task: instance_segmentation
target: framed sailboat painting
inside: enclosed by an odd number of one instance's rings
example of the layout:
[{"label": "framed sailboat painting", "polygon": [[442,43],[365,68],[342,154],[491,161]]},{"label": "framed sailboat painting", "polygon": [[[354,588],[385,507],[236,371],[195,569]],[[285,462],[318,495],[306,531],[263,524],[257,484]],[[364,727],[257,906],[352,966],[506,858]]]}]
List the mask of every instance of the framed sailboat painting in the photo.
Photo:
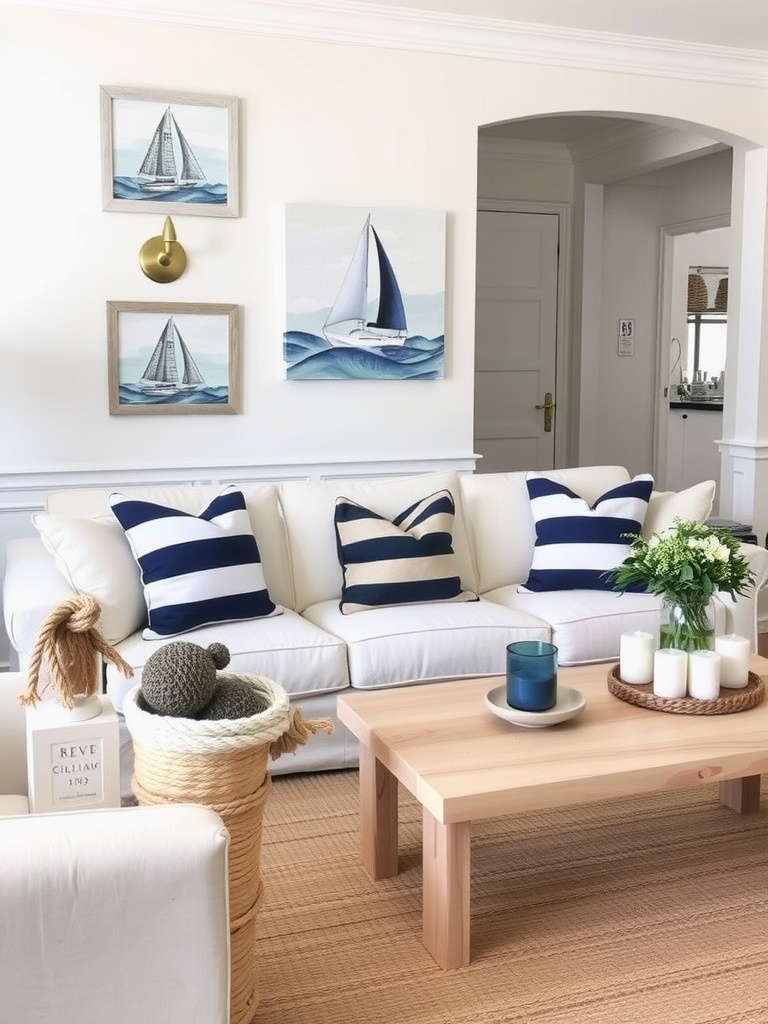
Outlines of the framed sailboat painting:
[{"label": "framed sailboat painting", "polygon": [[380,380],[431,380],[444,378],[445,212],[437,210],[353,207],[289,204],[286,209],[286,327],[282,338],[287,380],[369,379]]},{"label": "framed sailboat painting", "polygon": [[125,302],[108,301],[107,306],[109,401],[109,414],[223,414],[239,412],[239,306],[227,304]]},{"label": "framed sailboat painting", "polygon": [[238,102],[237,98],[101,86],[102,178],[103,206],[105,210],[176,212],[199,215],[235,217],[239,215],[239,165]]}]

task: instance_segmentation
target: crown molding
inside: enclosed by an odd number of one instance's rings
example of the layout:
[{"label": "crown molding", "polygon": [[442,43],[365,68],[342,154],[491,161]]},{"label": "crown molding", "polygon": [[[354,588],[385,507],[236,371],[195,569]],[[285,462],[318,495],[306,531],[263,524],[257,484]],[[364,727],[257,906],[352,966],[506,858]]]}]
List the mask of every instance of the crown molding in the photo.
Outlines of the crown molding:
[{"label": "crown molding", "polygon": [[152,4],[144,0],[0,0],[0,6],[46,9],[79,14],[168,23],[195,27],[423,52],[431,52],[545,66],[591,70],[763,88],[768,87],[768,52],[764,51],[612,33],[606,33],[489,18],[425,11],[357,0],[153,0]]}]

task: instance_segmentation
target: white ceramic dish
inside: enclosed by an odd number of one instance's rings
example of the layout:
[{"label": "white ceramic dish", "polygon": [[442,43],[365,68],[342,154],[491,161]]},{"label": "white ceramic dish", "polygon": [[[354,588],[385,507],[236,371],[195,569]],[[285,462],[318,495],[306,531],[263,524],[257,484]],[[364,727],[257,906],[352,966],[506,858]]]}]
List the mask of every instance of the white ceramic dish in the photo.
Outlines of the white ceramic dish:
[{"label": "white ceramic dish", "polygon": [[556,705],[547,711],[537,712],[524,711],[509,707],[506,701],[506,686],[503,684],[492,689],[485,695],[485,703],[489,710],[499,717],[516,725],[529,728],[541,728],[555,725],[574,717],[582,711],[586,704],[586,699],[580,691],[566,686],[558,686]]}]

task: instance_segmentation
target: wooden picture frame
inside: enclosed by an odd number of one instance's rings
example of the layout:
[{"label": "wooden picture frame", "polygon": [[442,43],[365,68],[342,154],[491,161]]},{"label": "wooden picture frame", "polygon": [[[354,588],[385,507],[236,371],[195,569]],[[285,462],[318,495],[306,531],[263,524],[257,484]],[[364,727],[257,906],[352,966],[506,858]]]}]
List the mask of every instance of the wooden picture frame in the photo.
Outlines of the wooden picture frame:
[{"label": "wooden picture frame", "polygon": [[107,314],[109,415],[234,414],[240,411],[239,351],[240,347],[239,307],[233,304],[129,302],[107,301]]},{"label": "wooden picture frame", "polygon": [[234,97],[221,97],[194,93],[102,86],[100,90],[103,209],[108,210],[227,217],[239,217],[239,100]]}]

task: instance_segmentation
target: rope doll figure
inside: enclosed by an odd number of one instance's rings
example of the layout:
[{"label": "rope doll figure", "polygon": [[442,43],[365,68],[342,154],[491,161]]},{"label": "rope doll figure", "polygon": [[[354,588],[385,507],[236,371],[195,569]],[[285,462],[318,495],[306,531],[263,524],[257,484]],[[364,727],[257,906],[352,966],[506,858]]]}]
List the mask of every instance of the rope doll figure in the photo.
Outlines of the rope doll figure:
[{"label": "rope doll figure", "polygon": [[77,697],[90,698],[96,695],[100,686],[100,675],[98,669],[98,656],[114,664],[123,675],[129,677],[133,675],[132,667],[103,638],[97,627],[101,611],[100,605],[90,595],[77,595],[58,604],[49,614],[41,626],[30,660],[27,679],[27,689],[18,699],[19,704],[26,707],[35,707],[49,687],[55,691],[59,703],[67,709],[74,709]]}]

